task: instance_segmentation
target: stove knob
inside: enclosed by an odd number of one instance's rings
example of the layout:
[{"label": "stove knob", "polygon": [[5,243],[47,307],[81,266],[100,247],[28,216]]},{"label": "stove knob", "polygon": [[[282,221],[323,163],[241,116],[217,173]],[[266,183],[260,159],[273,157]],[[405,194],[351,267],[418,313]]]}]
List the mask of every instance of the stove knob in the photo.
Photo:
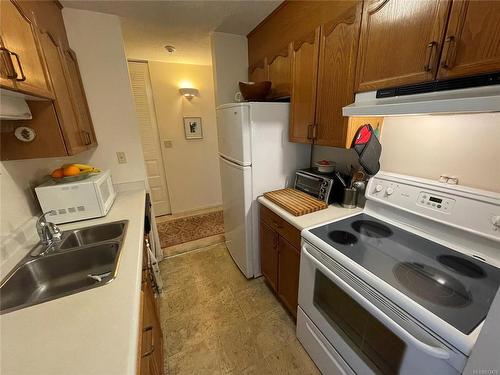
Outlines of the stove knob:
[{"label": "stove knob", "polygon": [[390,187],[389,186],[386,190],[386,194],[388,195],[392,195],[394,193],[394,189]]},{"label": "stove knob", "polygon": [[493,225],[496,229],[500,229],[500,216],[493,216],[491,219],[491,221]]},{"label": "stove knob", "polygon": [[380,185],[376,185],[375,190],[377,192],[378,192],[382,191],[383,187],[383,186],[379,184]]}]

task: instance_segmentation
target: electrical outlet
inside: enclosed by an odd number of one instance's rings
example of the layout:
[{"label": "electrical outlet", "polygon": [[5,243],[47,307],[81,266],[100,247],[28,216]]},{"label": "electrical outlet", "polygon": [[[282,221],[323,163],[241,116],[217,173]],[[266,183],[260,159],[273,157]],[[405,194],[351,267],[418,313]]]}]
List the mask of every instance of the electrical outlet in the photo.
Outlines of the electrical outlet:
[{"label": "electrical outlet", "polygon": [[127,163],[127,160],[125,152],[118,152],[116,153],[118,161],[119,164],[123,164]]}]

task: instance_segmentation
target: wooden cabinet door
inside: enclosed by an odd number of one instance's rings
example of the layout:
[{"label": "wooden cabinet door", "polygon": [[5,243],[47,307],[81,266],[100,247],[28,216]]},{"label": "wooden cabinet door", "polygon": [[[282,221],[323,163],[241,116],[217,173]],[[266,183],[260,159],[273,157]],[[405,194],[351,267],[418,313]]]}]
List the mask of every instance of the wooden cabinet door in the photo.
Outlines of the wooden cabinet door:
[{"label": "wooden cabinet door", "polygon": [[312,143],[313,140],[312,133],[315,122],[316,101],[317,79],[319,47],[320,29],[318,28],[292,44],[292,83],[291,106],[291,114],[289,138],[291,142],[306,143]]},{"label": "wooden cabinet door", "polygon": [[439,55],[442,45],[450,2],[446,0],[366,0],[364,7],[359,46],[357,70],[357,91],[366,91],[433,80],[436,76]]},{"label": "wooden cabinet door", "polygon": [[55,102],[54,102],[58,117],[60,126],[62,131],[68,152],[71,155],[84,151],[87,147],[84,143],[78,120],[77,107],[72,94],[69,81],[68,83],[64,72],[64,68],[65,62],[61,59],[63,58],[62,51],[50,33],[42,33],[40,35],[40,40],[47,63],[53,90],[55,97]]},{"label": "wooden cabinet door", "polygon": [[288,46],[267,59],[267,71],[268,79],[272,82],[271,91],[269,95],[270,98],[290,97],[291,93],[292,82],[291,69],[292,61],[290,49],[290,46]]},{"label": "wooden cabinet door", "polygon": [[249,68],[249,81],[252,82],[259,82],[268,80],[266,67],[266,63],[265,59],[261,61],[254,65]]},{"label": "wooden cabinet door", "polygon": [[260,246],[261,268],[262,273],[275,291],[277,291],[278,285],[278,234],[270,227],[262,221],[260,223]]},{"label": "wooden cabinet door", "polygon": [[17,73],[13,64],[12,56],[4,45],[4,44],[0,36],[0,86],[4,88],[11,89],[15,89],[15,78],[17,77]]},{"label": "wooden cabinet door", "polygon": [[500,71],[500,1],[454,1],[452,5],[439,69],[438,78],[443,79]]},{"label": "wooden cabinet door", "polygon": [[[0,7],[1,19],[0,33],[2,40],[3,47],[2,53],[3,67],[0,71],[2,75],[0,83],[26,93],[49,98],[53,97],[49,86],[45,68],[45,63],[38,43],[36,31],[31,22],[12,1],[0,1]],[[13,70],[11,78],[6,74],[6,70]],[[5,81],[11,79],[11,84]]]},{"label": "wooden cabinet door", "polygon": [[281,299],[291,313],[296,317],[297,313],[299,280],[300,260],[300,250],[295,248],[287,241],[283,238],[279,236],[278,247],[279,260],[278,262],[279,266],[278,273],[279,277],[278,282],[278,293]]},{"label": "wooden cabinet door", "polygon": [[354,88],[355,70],[362,3],[358,2],[346,13],[321,27],[320,51],[318,81],[316,116],[316,131],[314,143],[320,145],[339,147],[344,147],[347,129],[348,119],[342,115],[342,108],[354,101]]},{"label": "wooden cabinet door", "polygon": [[67,49],[62,52],[63,58],[66,64],[66,79],[70,86],[73,100],[78,118],[78,124],[81,134],[82,143],[88,148],[98,145],[97,143],[91,118],[83,86],[80,75],[77,61],[75,53],[71,50]]},{"label": "wooden cabinet door", "polygon": [[144,302],[144,306],[143,329],[142,334],[143,336],[144,348],[141,355],[141,359],[147,362],[148,373],[154,375],[161,375],[164,373],[163,368],[163,337],[159,317],[157,312],[154,294],[149,279],[143,284]]}]

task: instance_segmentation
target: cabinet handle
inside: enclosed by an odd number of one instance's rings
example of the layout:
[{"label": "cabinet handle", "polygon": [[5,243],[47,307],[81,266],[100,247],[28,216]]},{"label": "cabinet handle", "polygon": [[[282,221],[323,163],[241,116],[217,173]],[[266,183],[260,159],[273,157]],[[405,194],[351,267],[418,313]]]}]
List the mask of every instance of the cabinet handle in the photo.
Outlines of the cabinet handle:
[{"label": "cabinet handle", "polygon": [[[154,352],[155,348],[153,344],[153,335],[151,335],[151,349],[148,351],[142,354],[141,357],[144,358],[149,356]],[[148,326],[143,329],[143,333],[154,330],[152,326]]]},{"label": "cabinet handle", "polygon": [[10,54],[14,55],[17,61],[17,63],[19,67],[21,74],[21,78],[16,78],[17,81],[25,81],[26,79],[26,77],[24,73],[20,59],[17,53],[10,51],[9,50]]},{"label": "cabinet handle", "polygon": [[427,46],[427,61],[425,65],[424,66],[424,71],[428,72],[432,71],[432,66],[431,64],[432,60],[433,52],[435,48],[433,47],[437,46],[437,42],[433,41],[431,41]]},{"label": "cabinet handle", "polygon": [[84,130],[82,132],[84,140],[84,144],[86,145],[90,145],[92,143],[91,138],[89,132],[88,132]]},{"label": "cabinet handle", "polygon": [[316,128],[317,128],[316,124],[310,124],[309,126],[308,124],[307,139],[314,140],[316,137]]},{"label": "cabinet handle", "polygon": [[7,74],[7,78],[12,79],[16,79],[18,75],[14,68],[13,63],[11,57],[11,51],[4,47],[0,47],[1,55],[2,53],[3,61],[5,62]]},{"label": "cabinet handle", "polygon": [[445,39],[445,46],[446,50],[447,51],[443,52],[444,58],[441,64],[441,67],[446,69],[450,69],[452,67],[453,61],[451,61],[452,49],[452,45],[453,47],[455,41],[455,37],[454,36],[450,36]]}]

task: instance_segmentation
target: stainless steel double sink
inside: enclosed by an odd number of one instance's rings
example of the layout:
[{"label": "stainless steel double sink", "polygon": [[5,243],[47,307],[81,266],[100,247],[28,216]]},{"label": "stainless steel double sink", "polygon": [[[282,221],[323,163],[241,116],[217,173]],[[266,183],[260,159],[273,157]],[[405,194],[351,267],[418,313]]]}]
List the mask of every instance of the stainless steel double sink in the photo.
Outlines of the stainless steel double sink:
[{"label": "stainless steel double sink", "polygon": [[127,227],[129,221],[119,221],[63,232],[61,241],[57,243],[43,255],[38,255],[42,249],[41,245],[37,245],[28,255],[21,260],[0,284],[0,315],[23,308],[101,286],[113,280],[116,276],[120,253]]}]

